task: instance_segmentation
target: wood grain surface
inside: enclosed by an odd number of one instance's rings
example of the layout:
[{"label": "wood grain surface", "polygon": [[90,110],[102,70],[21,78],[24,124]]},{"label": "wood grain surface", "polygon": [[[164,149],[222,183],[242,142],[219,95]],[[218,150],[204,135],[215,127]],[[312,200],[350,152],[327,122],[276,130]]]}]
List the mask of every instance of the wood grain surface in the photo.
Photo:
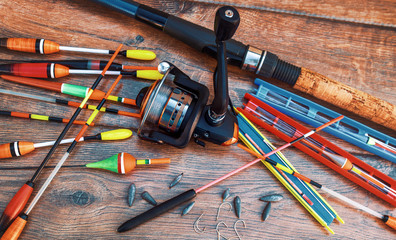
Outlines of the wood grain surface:
[{"label": "wood grain surface", "polygon": [[[235,146],[224,147],[207,143],[205,149],[191,142],[184,150],[140,140],[135,134],[131,139],[114,142],[87,142],[79,144],[31,213],[21,239],[216,239],[216,212],[221,200],[221,194],[227,188],[231,189],[230,202],[236,195],[242,199],[242,218],[246,223],[246,228],[238,224],[238,231],[243,239],[393,239],[396,233],[379,220],[328,195],[322,194],[344,220],[345,224],[334,222],[329,226],[337,233],[333,235],[323,228],[262,165],[258,164],[199,194],[194,207],[189,214],[181,217],[181,206],[131,231],[120,234],[115,229],[122,223],[152,206],[140,198],[140,193],[147,190],[159,203],[191,188],[199,187],[254,159]],[[240,9],[241,23],[235,36],[237,40],[277,54],[281,59],[317,72],[392,103],[396,105],[396,60],[395,1],[346,1],[292,1],[230,1],[234,4],[246,5]],[[117,62],[130,65],[157,65],[162,59],[172,62],[196,81],[206,84],[212,92],[211,81],[216,61],[167,35],[134,20],[88,1],[67,0],[18,0],[10,1],[0,0],[0,37],[46,38],[62,45],[114,49],[122,42],[126,45],[124,49],[147,49],[157,52],[157,59],[149,63],[117,58]],[[336,191],[381,213],[396,216],[395,208],[291,146],[283,152],[292,164],[302,173]],[[32,175],[49,150],[45,148],[19,158],[0,160],[0,211],[2,211],[15,193]],[[64,124],[0,116],[0,144],[21,140],[39,142],[54,140],[64,128]],[[217,6],[216,1],[194,1],[148,0],[145,4],[212,29]],[[103,171],[75,166],[104,159],[123,150],[139,158],[171,157],[171,165],[143,167],[125,176]],[[71,118],[74,108],[2,95],[0,97],[0,110],[31,112]],[[370,153],[325,133],[320,134],[389,176],[396,178],[395,165]],[[235,106],[242,106],[244,93],[254,90],[254,75],[230,66],[229,71],[230,96]],[[117,128],[136,129],[139,123],[137,119],[101,113],[95,121],[96,125],[88,130],[89,135]],[[0,50],[1,64],[9,60],[76,59],[109,59],[107,56],[67,53],[46,56]],[[150,82],[124,77],[113,95],[134,98],[142,87],[148,86]],[[0,88],[50,97],[61,97],[79,101],[79,99],[35,88],[27,87],[0,80]],[[260,220],[265,204],[258,198],[269,193],[281,193],[285,199],[272,205],[270,216],[264,223]],[[261,6],[335,17],[357,19],[355,23],[339,20],[269,11],[256,6]],[[220,229],[225,238],[236,236],[232,226],[237,219],[233,212],[222,211],[220,219],[229,226]],[[320,101],[315,101],[394,137],[396,132],[367,121]],[[96,76],[70,76],[55,81],[91,86]],[[136,186],[138,195],[132,208],[127,205],[127,190],[132,181]],[[60,146],[48,164],[53,167],[64,153],[67,146]],[[193,231],[193,223],[202,214],[200,228],[206,227],[206,231],[200,235]],[[115,77],[106,77],[97,89],[107,91]],[[182,171],[184,176],[180,184],[169,190],[168,185]],[[284,144],[280,139],[263,130],[263,134],[277,146]],[[44,171],[33,194],[35,194],[50,173],[50,168]],[[73,126],[66,137],[74,137],[82,126]],[[291,87],[268,78],[268,81],[296,93]],[[130,111],[137,110],[109,102],[108,106]],[[90,111],[84,110],[78,119],[85,120],[90,116]],[[313,100],[310,96],[299,94]]]}]

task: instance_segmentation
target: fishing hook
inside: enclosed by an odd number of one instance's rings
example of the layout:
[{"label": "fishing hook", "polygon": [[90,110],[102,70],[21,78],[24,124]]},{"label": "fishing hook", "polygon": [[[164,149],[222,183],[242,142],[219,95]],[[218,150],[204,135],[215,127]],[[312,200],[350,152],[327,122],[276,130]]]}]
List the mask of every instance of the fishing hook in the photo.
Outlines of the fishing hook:
[{"label": "fishing hook", "polygon": [[222,207],[224,204],[228,204],[230,208],[229,209],[228,211],[231,211],[232,209],[232,205],[228,202],[224,202],[220,204],[218,210],[217,209],[216,222],[218,220],[220,213],[220,211]]},{"label": "fishing hook", "polygon": [[219,230],[218,229],[220,224],[222,224],[227,228],[228,228],[227,224],[225,222],[221,221],[217,223],[216,227],[217,237],[218,237],[217,240],[221,240],[223,238],[228,239],[222,235],[221,234]]},{"label": "fishing hook", "polygon": [[236,237],[240,240],[242,240],[242,236],[240,236],[237,230],[237,226],[238,222],[242,222],[243,224],[244,229],[246,229],[246,224],[244,220],[237,220],[234,224],[234,230],[237,236],[232,237],[227,240],[229,240]]},{"label": "fishing hook", "polygon": [[198,225],[200,220],[204,213],[204,211],[195,221],[193,225],[194,231],[199,234],[203,233],[204,232],[205,232],[206,227],[205,227],[202,229],[200,229]]}]

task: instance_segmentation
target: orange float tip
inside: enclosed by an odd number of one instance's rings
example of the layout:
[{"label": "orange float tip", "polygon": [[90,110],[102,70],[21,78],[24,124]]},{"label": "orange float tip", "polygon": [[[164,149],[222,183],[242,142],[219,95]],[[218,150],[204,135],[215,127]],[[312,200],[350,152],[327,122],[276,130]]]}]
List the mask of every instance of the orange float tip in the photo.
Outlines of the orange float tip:
[{"label": "orange float tip", "polygon": [[34,144],[35,143],[31,142],[17,141],[18,142],[9,143],[0,145],[0,159],[5,158],[18,157],[26,154],[31,152],[35,149]]},{"label": "orange float tip", "polygon": [[385,223],[385,224],[389,226],[395,230],[396,230],[396,218],[388,215],[384,215],[382,219]]},{"label": "orange float tip", "polygon": [[28,182],[24,184],[11,200],[4,211],[0,219],[0,232],[3,232],[17,216],[21,213],[29,199],[32,193],[33,189],[33,183],[29,181]]},{"label": "orange float tip", "polygon": [[63,77],[69,75],[69,68],[63,65],[57,64],[55,64],[54,69],[54,74],[55,78],[58,78]]},{"label": "orange float tip", "polygon": [[54,53],[59,52],[59,48],[60,46],[59,44],[49,40],[40,39],[22,38],[0,38],[0,46],[11,50],[25,52],[44,54],[50,54]]},{"label": "orange float tip", "polygon": [[20,214],[22,215],[18,216],[3,235],[0,240],[14,240],[18,239],[22,232],[27,222],[27,220],[28,216],[25,214]]},{"label": "orange float tip", "polygon": [[320,131],[325,128],[335,123],[336,122],[337,122],[344,118],[344,116],[342,115],[330,121],[325,124],[322,124],[324,125],[318,127],[317,129],[316,127],[316,131]]},{"label": "orange float tip", "polygon": [[172,161],[171,160],[170,158],[161,158],[157,159],[142,159],[137,161],[143,161],[145,162],[150,161],[150,163],[143,163],[146,164],[168,164]]},{"label": "orange float tip", "polygon": [[105,92],[102,91],[97,89],[94,89],[93,92],[90,97],[91,100],[102,100],[105,96]]}]

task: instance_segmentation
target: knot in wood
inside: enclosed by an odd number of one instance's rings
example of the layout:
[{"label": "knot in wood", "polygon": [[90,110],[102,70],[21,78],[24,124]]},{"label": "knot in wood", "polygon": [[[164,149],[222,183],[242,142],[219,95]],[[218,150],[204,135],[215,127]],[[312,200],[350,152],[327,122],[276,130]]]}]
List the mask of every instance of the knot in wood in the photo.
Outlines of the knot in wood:
[{"label": "knot in wood", "polygon": [[72,196],[72,199],[74,203],[81,206],[84,205],[88,204],[89,200],[89,194],[86,192],[79,190],[80,191],[76,191]]}]

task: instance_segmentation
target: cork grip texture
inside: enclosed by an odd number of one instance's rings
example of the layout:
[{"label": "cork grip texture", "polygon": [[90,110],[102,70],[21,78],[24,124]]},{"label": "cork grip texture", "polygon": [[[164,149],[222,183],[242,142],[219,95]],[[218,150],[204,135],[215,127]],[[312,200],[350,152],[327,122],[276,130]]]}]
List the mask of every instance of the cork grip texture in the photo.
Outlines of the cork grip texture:
[{"label": "cork grip texture", "polygon": [[336,81],[314,72],[304,68],[302,68],[301,73],[296,83],[293,87],[296,89],[314,96],[322,100],[326,101],[356,114],[374,122],[382,125],[391,129],[396,130],[396,107],[394,105],[363,92]]}]

